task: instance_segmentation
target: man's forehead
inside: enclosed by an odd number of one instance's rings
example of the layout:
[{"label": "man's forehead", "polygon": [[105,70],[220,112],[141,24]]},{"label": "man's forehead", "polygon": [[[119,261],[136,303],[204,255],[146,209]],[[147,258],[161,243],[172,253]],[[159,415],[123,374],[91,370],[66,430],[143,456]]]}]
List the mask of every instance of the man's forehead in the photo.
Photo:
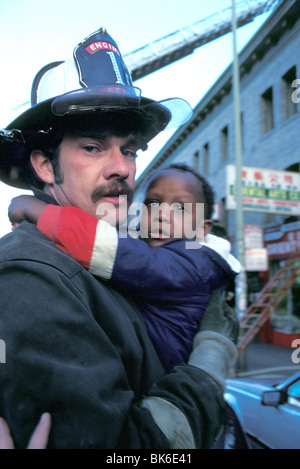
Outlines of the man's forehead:
[{"label": "man's forehead", "polygon": [[62,127],[63,137],[77,137],[79,136],[94,137],[103,139],[109,136],[125,137],[132,136],[138,142],[138,148],[147,149],[147,142],[145,136],[145,121],[138,113],[120,112],[97,112],[91,115],[73,116],[65,120]]},{"label": "man's forehead", "polygon": [[69,130],[64,133],[64,138],[89,138],[97,140],[109,140],[115,138],[121,138],[125,140],[127,144],[135,145],[139,147],[141,144],[142,139],[139,133],[124,131],[116,129],[107,129],[92,127],[94,128],[72,129]]}]

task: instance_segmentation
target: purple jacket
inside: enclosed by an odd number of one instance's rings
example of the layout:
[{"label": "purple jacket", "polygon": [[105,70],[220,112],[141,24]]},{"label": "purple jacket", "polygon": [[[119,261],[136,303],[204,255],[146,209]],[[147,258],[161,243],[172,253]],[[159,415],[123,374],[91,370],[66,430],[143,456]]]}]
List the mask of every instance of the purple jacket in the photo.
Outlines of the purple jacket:
[{"label": "purple jacket", "polygon": [[188,249],[187,246],[196,245],[194,241],[176,240],[155,248],[151,248],[143,242],[128,238],[119,240],[111,280],[114,286],[131,294],[142,313],[146,323],[148,331],[160,358],[165,371],[169,372],[176,364],[185,363],[191,351],[192,342],[213,290],[224,291],[239,270],[239,262],[229,254],[230,244],[225,240],[209,234],[205,239],[209,241],[197,249]]}]

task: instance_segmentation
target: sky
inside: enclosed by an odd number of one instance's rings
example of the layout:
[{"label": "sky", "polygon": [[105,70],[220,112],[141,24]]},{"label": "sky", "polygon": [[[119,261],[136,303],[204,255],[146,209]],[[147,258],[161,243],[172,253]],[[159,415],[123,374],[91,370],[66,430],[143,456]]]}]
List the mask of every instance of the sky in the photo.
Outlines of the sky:
[{"label": "sky", "polygon": [[[232,0],[216,0],[209,2],[205,0],[146,0],[90,0],[86,2],[79,0],[0,0],[0,128],[4,128],[25,109],[22,105],[29,102],[32,83],[37,72],[45,65],[53,61],[68,59],[79,42],[91,33],[104,26],[117,43],[123,56],[147,44],[232,6]],[[198,49],[188,56],[135,82],[134,85],[142,89],[142,96],[157,100],[174,97],[184,98],[194,108],[232,61],[232,34],[230,33]],[[10,224],[6,214],[11,198],[26,192],[12,188],[0,182],[0,237],[10,231]],[[137,178],[174,132],[167,131],[162,133],[151,142],[147,151],[140,154],[137,160]],[[238,49],[241,50],[266,19],[269,13],[258,16],[251,24],[238,29],[237,36]]]}]

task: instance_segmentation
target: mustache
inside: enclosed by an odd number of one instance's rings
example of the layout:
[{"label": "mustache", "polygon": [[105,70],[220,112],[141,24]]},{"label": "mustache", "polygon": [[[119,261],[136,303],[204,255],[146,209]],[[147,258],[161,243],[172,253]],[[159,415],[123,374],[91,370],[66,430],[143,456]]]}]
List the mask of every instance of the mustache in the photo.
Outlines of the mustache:
[{"label": "mustache", "polygon": [[133,199],[134,191],[125,180],[121,181],[113,181],[107,185],[103,185],[99,186],[92,192],[91,197],[92,203],[96,203],[100,200],[105,196],[112,195],[110,194],[126,195],[128,201],[130,205]]}]

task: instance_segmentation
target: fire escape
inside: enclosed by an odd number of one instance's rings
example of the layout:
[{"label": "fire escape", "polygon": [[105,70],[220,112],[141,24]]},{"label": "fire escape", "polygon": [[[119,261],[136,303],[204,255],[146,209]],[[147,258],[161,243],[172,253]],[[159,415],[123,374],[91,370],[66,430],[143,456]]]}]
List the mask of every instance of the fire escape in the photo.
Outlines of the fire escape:
[{"label": "fire escape", "polygon": [[299,275],[300,277],[300,251],[296,251],[293,255],[289,257],[281,268],[270,280],[264,287],[259,296],[240,319],[240,335],[238,343],[238,350],[240,354],[256,335],[264,324],[270,318],[273,311],[285,297]]}]

